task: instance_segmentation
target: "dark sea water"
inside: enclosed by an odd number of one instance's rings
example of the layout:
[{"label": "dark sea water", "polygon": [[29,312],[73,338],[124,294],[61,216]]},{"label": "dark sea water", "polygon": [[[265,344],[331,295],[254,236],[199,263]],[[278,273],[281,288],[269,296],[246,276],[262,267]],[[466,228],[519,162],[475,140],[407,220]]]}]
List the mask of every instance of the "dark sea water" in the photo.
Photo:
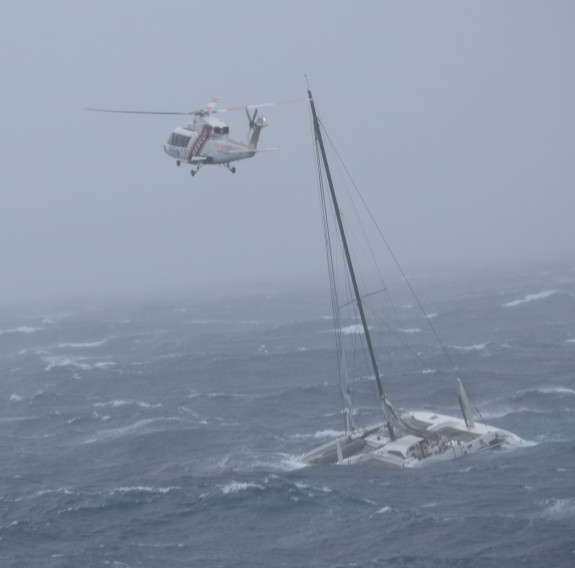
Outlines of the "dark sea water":
[{"label": "dark sea water", "polygon": [[[518,449],[492,452],[413,470],[393,470],[372,466],[299,468],[296,457],[343,431],[329,300],[320,291],[205,300],[186,298],[149,302],[89,303],[3,310],[0,314],[0,564],[5,567],[278,567],[506,567],[575,566],[575,270],[569,264],[462,281],[418,283],[427,311],[485,421],[519,434],[527,442]],[[422,318],[410,304],[399,304],[407,323],[402,329],[423,364],[412,365],[400,353],[394,365],[381,362],[388,394],[401,410],[428,408],[458,414],[454,375]],[[374,383],[359,372],[356,382],[356,421],[365,424],[379,420]]]}]

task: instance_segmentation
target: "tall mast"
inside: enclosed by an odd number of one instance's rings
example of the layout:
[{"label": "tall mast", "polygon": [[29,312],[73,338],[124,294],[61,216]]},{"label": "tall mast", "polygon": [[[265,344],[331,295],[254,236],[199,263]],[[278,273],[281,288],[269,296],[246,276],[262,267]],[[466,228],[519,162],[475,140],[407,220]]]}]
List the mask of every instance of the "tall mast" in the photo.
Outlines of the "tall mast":
[{"label": "tall mast", "polygon": [[326,175],[335,212],[340,235],[353,288],[368,349],[372,367],[374,374],[385,417],[388,423],[388,428],[393,439],[393,433],[392,426],[401,423],[401,419],[397,415],[394,408],[388,400],[383,390],[376,359],[358,286],[345,233],[338,203],[334,188],[332,179],[317,115],[311,91],[308,88],[308,93],[313,119],[315,136],[319,146]]}]

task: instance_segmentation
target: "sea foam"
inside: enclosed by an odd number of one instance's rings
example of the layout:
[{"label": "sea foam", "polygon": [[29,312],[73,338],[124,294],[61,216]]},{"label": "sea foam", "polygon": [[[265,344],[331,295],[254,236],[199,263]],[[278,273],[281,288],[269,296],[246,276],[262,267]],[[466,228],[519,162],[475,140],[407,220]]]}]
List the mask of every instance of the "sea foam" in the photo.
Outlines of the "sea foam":
[{"label": "sea foam", "polygon": [[526,303],[540,300],[545,299],[559,292],[555,290],[549,290],[538,293],[526,295],[524,298],[514,300],[503,304],[502,307],[512,307]]}]

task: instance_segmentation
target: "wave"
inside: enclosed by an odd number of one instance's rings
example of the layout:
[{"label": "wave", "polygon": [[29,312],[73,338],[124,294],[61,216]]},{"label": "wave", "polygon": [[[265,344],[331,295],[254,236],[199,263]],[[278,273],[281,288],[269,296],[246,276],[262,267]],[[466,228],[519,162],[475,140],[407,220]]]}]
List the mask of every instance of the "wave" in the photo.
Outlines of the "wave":
[{"label": "wave", "polygon": [[565,387],[553,386],[547,387],[542,387],[534,389],[529,389],[517,392],[517,395],[530,394],[564,394],[575,395],[575,389]]},{"label": "wave", "polygon": [[[71,497],[79,499],[97,497],[97,496],[112,497],[116,495],[146,494],[159,495],[163,495],[181,489],[176,486],[157,487],[149,486],[125,486],[93,492],[89,491],[74,490],[68,487],[63,487],[47,489],[43,489],[15,499],[15,502],[28,501],[55,496],[62,496]],[[71,507],[65,511],[69,512],[77,510],[82,507]]]},{"label": "wave", "polygon": [[292,438],[305,440],[306,439],[334,438],[340,437],[346,434],[342,431],[338,431],[329,429],[331,430],[324,430],[316,432],[312,434],[296,434],[290,437]]},{"label": "wave", "polygon": [[482,411],[481,414],[482,418],[486,420],[500,419],[518,414],[529,414],[527,413],[543,415],[549,413],[546,411],[525,406],[515,407],[516,408],[508,407],[504,407],[499,410],[489,411]]},{"label": "wave", "polygon": [[233,481],[220,487],[222,493],[227,495],[228,494],[238,493],[250,489],[255,489],[262,490],[266,488],[259,484]]},{"label": "wave", "polygon": [[387,506],[385,506],[376,511],[376,514],[385,514],[392,511],[391,507]]},{"label": "wave", "polygon": [[480,344],[476,344],[468,346],[457,346],[455,345],[451,346],[451,348],[463,351],[477,351],[484,350],[488,344],[487,343],[484,343]]},{"label": "wave", "polygon": [[47,364],[45,371],[49,371],[55,368],[60,367],[74,367],[83,370],[88,370],[92,368],[92,365],[85,363],[79,362],[85,359],[84,357],[53,356],[47,356],[42,358]]},{"label": "wave", "polygon": [[99,408],[106,407],[110,407],[114,408],[126,406],[133,405],[137,406],[141,408],[157,408],[162,407],[162,404],[153,404],[140,401],[136,400],[124,400],[120,399],[106,402],[100,402],[95,404],[94,406]]},{"label": "wave", "polygon": [[295,487],[300,490],[311,490],[318,491],[324,493],[332,493],[333,489],[330,488],[325,486],[314,486],[301,482],[295,482]]},{"label": "wave", "polygon": [[20,326],[20,327],[9,329],[4,330],[0,330],[0,335],[9,334],[21,333],[22,334],[29,334],[37,332],[42,330],[44,328],[34,327],[24,326]]},{"label": "wave", "polygon": [[121,487],[109,490],[108,493],[111,494],[119,493],[123,494],[130,493],[139,493],[162,494],[166,494],[172,491],[179,490],[179,487],[175,486],[162,487],[140,486],[134,486],[132,487]]},{"label": "wave", "polygon": [[[333,493],[333,489],[327,486],[311,484],[299,481],[293,482],[280,478],[272,473],[259,482],[247,482],[234,480],[222,485],[218,486],[220,491],[225,495],[229,495],[251,490],[261,491],[280,487],[284,489],[287,488],[289,493],[293,494],[295,489],[299,493],[304,493],[310,497],[316,494]],[[299,500],[299,497],[291,497],[295,501]]]},{"label": "wave", "polygon": [[102,345],[106,343],[109,339],[103,339],[98,341],[81,343],[62,343],[58,344],[58,348],[72,348],[76,349],[87,348],[97,347]]},{"label": "wave", "polygon": [[401,329],[401,327],[399,330],[400,332],[408,334],[420,333],[423,331],[419,328],[405,328]]},{"label": "wave", "polygon": [[287,471],[291,471],[304,468],[309,464],[302,463],[299,459],[300,456],[289,455],[287,454],[281,454],[282,458],[279,465],[280,469]]},{"label": "wave", "polygon": [[192,391],[188,396],[188,398],[192,399],[200,397],[204,397],[210,399],[245,399],[250,400],[259,398],[260,395],[239,393],[229,392],[202,392]]},{"label": "wave", "polygon": [[529,294],[522,298],[518,299],[502,304],[503,307],[512,307],[526,303],[540,300],[545,299],[555,294],[558,294],[559,292],[555,290],[550,290],[537,293]]},{"label": "wave", "polygon": [[64,355],[59,355],[57,356],[46,356],[42,358],[47,365],[44,371],[50,371],[55,368],[62,367],[73,367],[82,370],[105,369],[111,368],[116,366],[116,363],[111,361],[104,361],[93,363],[85,363],[86,357],[72,357]]},{"label": "wave", "polygon": [[573,517],[575,517],[575,499],[552,499],[541,502],[541,504],[544,508],[542,516],[554,519],[563,519]]},{"label": "wave", "polygon": [[514,401],[523,400],[529,397],[539,397],[540,401],[542,399],[541,395],[575,395],[575,389],[562,386],[544,386],[540,387],[535,387],[516,391],[507,397],[494,400],[491,404],[501,403],[510,398]]},{"label": "wave", "polygon": [[[172,417],[166,418],[155,418],[145,419],[126,426],[100,431],[95,436],[84,441],[83,444],[90,444],[119,438],[136,434],[146,434],[154,432],[160,432],[166,430],[165,425],[167,423],[189,424],[190,421]],[[207,421],[203,420],[198,422],[203,425],[207,425]]]},{"label": "wave", "polygon": [[341,333],[345,335],[359,334],[363,334],[364,332],[362,325],[358,324],[355,324],[344,327],[341,328]]}]

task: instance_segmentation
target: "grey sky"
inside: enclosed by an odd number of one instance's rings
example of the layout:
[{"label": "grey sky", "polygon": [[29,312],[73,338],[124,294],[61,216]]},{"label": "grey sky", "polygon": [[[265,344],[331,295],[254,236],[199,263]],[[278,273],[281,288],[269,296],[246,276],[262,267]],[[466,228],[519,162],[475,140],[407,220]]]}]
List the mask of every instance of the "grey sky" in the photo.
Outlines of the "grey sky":
[{"label": "grey sky", "polygon": [[[108,1],[96,2],[4,2],[0,11],[2,90],[0,157],[3,175],[0,215],[1,303],[56,297],[228,289],[253,282],[320,283],[325,276],[308,107],[304,104],[266,109],[269,126],[262,134],[261,146],[281,148],[239,163],[235,176],[220,167],[205,168],[194,179],[163,152],[162,146],[172,128],[183,122],[176,117],[88,114],[83,107],[191,110],[202,106],[213,96],[222,96],[222,107],[304,96],[307,72],[324,123],[406,270],[515,263],[573,255],[575,198],[575,33],[575,3],[570,1],[394,2],[303,2]],[[248,131],[244,114],[225,115],[234,137],[242,140]]]}]

